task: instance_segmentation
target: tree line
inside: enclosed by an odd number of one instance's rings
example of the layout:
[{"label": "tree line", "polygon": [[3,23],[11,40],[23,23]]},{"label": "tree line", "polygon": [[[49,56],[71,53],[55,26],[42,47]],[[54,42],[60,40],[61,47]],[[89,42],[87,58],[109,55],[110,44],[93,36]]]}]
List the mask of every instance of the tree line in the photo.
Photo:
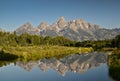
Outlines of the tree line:
[{"label": "tree line", "polygon": [[16,35],[16,33],[2,32],[0,32],[0,46],[4,46],[4,45],[8,46],[6,45],[13,46],[19,45],[22,46],[37,45],[54,45],[69,46],[74,46],[73,43],[74,45],[74,41],[68,40],[70,39],[65,38],[62,36],[53,37],[47,36],[46,37],[35,35],[30,35],[26,33],[20,35]]},{"label": "tree line", "polygon": [[80,42],[76,42],[75,46],[77,47],[81,46],[82,47],[93,47],[95,49],[110,48],[120,48],[120,35],[118,35],[113,39],[104,40],[90,41],[91,40]]},{"label": "tree line", "polygon": [[92,41],[90,40],[81,42],[75,41],[70,40],[62,36],[53,37],[47,36],[46,37],[35,35],[30,35],[26,33],[20,35],[16,35],[15,31],[14,33],[4,32],[0,32],[0,46],[8,45],[10,46],[14,46],[18,45],[22,46],[35,45],[56,45],[67,46],[82,47],[93,47],[94,49],[98,49],[110,47],[114,48],[117,47],[115,48],[120,48],[120,35],[117,35],[114,39],[104,40]]}]

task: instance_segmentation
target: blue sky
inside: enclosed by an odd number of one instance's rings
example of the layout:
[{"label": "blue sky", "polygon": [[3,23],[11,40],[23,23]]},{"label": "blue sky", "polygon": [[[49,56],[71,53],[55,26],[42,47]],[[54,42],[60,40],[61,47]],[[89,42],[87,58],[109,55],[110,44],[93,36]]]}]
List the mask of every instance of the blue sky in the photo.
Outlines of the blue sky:
[{"label": "blue sky", "polygon": [[34,26],[35,26],[39,25],[42,21],[46,21],[49,24],[51,24],[58,20],[61,16],[64,16],[66,20],[81,19],[82,19],[91,23],[97,24],[103,27],[108,28],[114,28],[120,26],[120,0],[0,0],[0,27],[5,30],[10,31],[14,30],[25,23],[25,22],[29,22]]}]

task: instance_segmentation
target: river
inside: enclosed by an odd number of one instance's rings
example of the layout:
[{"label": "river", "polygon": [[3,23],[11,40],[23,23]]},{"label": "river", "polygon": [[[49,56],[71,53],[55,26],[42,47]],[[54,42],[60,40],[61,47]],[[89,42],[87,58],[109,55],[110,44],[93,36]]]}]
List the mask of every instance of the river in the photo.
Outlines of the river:
[{"label": "river", "polygon": [[41,60],[25,62],[21,61],[7,63],[3,65],[1,61],[0,72],[0,81],[116,81],[109,76],[109,72],[107,64],[107,54],[102,52],[94,52],[92,53],[85,54],[77,55],[79,54],[74,54],[66,56],[63,58],[58,59],[54,58],[46,59],[41,59]]}]

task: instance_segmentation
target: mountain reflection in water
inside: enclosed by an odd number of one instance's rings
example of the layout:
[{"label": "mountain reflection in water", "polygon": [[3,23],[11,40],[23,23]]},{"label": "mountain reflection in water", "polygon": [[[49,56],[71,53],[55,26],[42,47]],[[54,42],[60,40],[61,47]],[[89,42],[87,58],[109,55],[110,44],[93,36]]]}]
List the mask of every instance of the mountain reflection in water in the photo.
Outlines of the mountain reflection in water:
[{"label": "mountain reflection in water", "polygon": [[62,75],[63,76],[65,76],[66,72],[69,71],[76,73],[76,72],[78,73],[82,73],[88,70],[99,66],[104,63],[106,63],[107,59],[107,54],[105,54],[101,52],[92,52],[94,53],[84,54],[79,55],[77,54],[69,55],[63,58],[58,60],[59,59],[54,58],[48,59],[43,59],[36,61],[32,61],[24,63],[26,62],[17,62],[17,65],[22,68],[23,68],[27,71],[30,71],[33,67],[37,67],[36,66],[40,68],[40,70],[41,70],[45,72],[50,69],[52,69],[56,71]]}]

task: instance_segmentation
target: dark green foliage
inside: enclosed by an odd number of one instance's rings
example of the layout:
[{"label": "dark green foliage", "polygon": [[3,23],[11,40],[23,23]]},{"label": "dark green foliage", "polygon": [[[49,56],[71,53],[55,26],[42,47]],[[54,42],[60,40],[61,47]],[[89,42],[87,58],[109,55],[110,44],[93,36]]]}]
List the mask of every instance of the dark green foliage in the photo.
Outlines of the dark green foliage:
[{"label": "dark green foliage", "polygon": [[16,40],[15,42],[16,35],[15,35],[8,33],[4,32],[0,32],[0,44],[1,46],[6,45],[16,45]]},{"label": "dark green foliage", "polygon": [[109,56],[108,59],[109,71],[109,75],[113,78],[118,81],[120,81],[120,49],[116,49],[118,50],[114,50],[112,55]]},{"label": "dark green foliage", "polygon": [[93,47],[95,51],[96,50],[101,50],[103,48],[120,48],[120,35],[117,35],[114,39],[106,40],[90,41],[88,40],[89,41],[77,42],[76,41],[75,46],[78,47]]},{"label": "dark green foliage", "polygon": [[101,40],[103,41],[99,40],[101,41],[88,41],[78,42],[74,45],[77,47],[93,47],[95,51],[96,50],[104,48],[112,46],[111,45],[111,40]]},{"label": "dark green foliage", "polygon": [[114,38],[116,39],[112,42],[115,42],[115,46],[118,48],[120,48],[120,35],[118,35]]},{"label": "dark green foliage", "polygon": [[91,40],[81,42],[77,42],[69,40],[69,39],[62,37],[64,36],[59,36],[52,38],[54,37],[46,36],[46,37],[35,35],[30,35],[26,33],[23,34],[18,36],[15,32],[11,34],[12,33],[4,32],[0,32],[0,46],[5,46],[3,45],[7,46],[7,45],[11,46],[15,46],[19,45],[22,46],[37,45],[55,45],[68,46],[83,47],[92,47],[96,50],[97,49],[107,48],[111,47],[115,47],[120,48],[120,35],[118,35],[114,38],[116,39],[106,40],[90,41]]},{"label": "dark green foliage", "polygon": [[74,46],[75,42],[65,38],[61,36],[58,36],[53,38],[49,36],[44,37],[36,35],[30,35],[26,33],[20,35],[16,35],[16,33],[15,32],[11,34],[11,33],[4,32],[0,32],[0,46],[5,46],[9,45],[10,46],[15,46],[19,45],[22,46],[37,45],[54,45],[69,46]]},{"label": "dark green foliage", "polygon": [[7,53],[3,52],[5,51],[0,51],[0,61],[9,61],[17,59],[19,57],[16,55],[11,54]]},{"label": "dark green foliage", "polygon": [[120,73],[120,65],[119,67],[115,67],[113,66],[112,68],[112,65],[109,69],[109,75],[114,79],[118,81],[120,81],[120,75],[119,77]]}]

